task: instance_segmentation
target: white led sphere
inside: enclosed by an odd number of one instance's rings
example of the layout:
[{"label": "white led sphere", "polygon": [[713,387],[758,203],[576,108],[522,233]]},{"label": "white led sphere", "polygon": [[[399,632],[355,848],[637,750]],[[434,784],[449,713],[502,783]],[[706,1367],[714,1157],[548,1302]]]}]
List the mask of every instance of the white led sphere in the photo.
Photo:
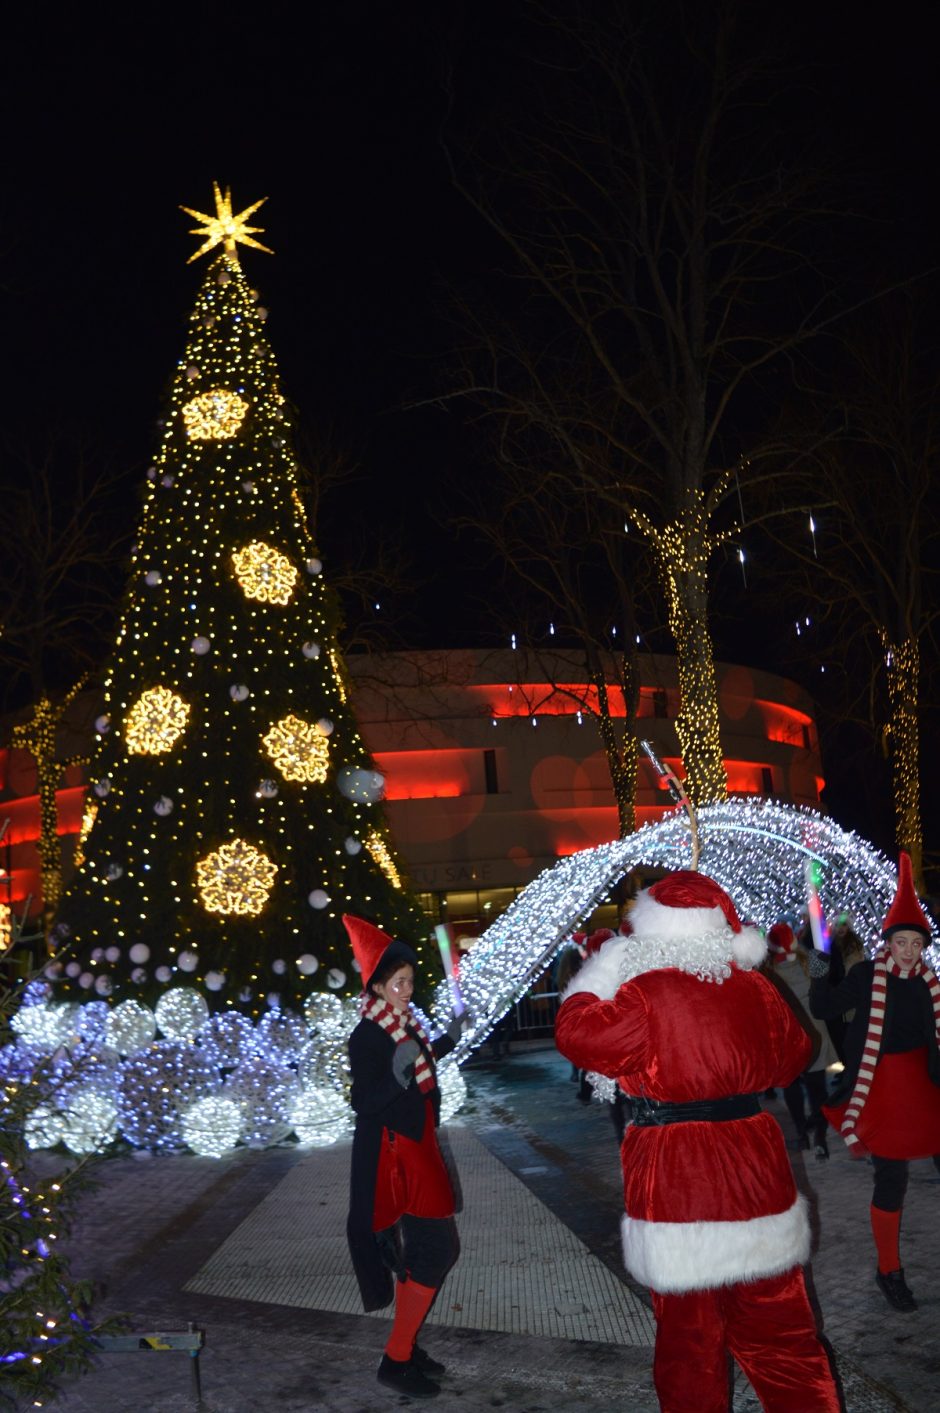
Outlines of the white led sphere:
[{"label": "white led sphere", "polygon": [[132,945],[129,950],[129,958],[132,963],[139,965],[143,964],[150,960],[151,952],[150,948],[147,944],[138,942]]},{"label": "white led sphere", "polygon": [[312,576],[317,576],[322,572],[323,566],[322,561],[316,557],[312,557],[306,560],[306,571]]},{"label": "white led sphere", "polygon": [[309,1041],[308,1029],[299,1015],[279,1010],[274,1010],[261,1017],[255,1030],[253,1041],[256,1053],[276,1063],[295,1064]]},{"label": "white led sphere", "polygon": [[265,999],[268,1007],[274,1010],[280,1009],[282,999],[280,992],[272,992],[268,993]]},{"label": "white led sphere", "polygon": [[82,1005],[76,1004],[76,1013],[75,1020],[77,1033],[86,1043],[104,1045],[107,1020],[111,1012],[110,1006],[102,1001],[91,1001]]},{"label": "white led sphere", "polygon": [[217,1073],[197,1046],[186,1042],[161,1040],[142,1052],[130,1056],[122,1062],[117,1074],[117,1100],[121,1132],[132,1146],[151,1149],[176,1150],[184,1146],[182,1126],[183,1116],[194,1102],[217,1091],[220,1081]]},{"label": "white led sphere", "polygon": [[217,992],[221,990],[225,983],[225,973],[217,970],[210,970],[205,974],[204,983],[207,989],[213,992]]},{"label": "white led sphere", "polygon": [[361,841],[352,836],[348,836],[344,842],[344,849],[351,857],[359,854],[363,847]]},{"label": "white led sphere", "polygon": [[210,639],[202,634],[192,640],[191,649],[193,653],[200,656],[208,653],[210,646]]},{"label": "white led sphere", "polygon": [[110,716],[106,714],[102,714],[97,717],[95,721],[95,728],[99,735],[104,735],[110,731],[111,723]]},{"label": "white led sphere", "polygon": [[311,907],[317,910],[323,910],[328,906],[331,900],[329,895],[322,889],[314,889],[308,896],[308,901]]},{"label": "white led sphere", "polygon": [[40,1103],[32,1109],[26,1117],[23,1127],[23,1133],[27,1146],[32,1150],[52,1148],[62,1141],[64,1130],[64,1116],[56,1102]]},{"label": "white led sphere", "polygon": [[337,968],[332,968],[327,972],[326,981],[328,986],[332,989],[336,990],[341,988],[346,983],[346,973]]},{"label": "white led sphere", "polygon": [[257,1056],[242,1062],[225,1081],[223,1095],[236,1103],[242,1111],[244,1124],[242,1137],[250,1148],[265,1148],[283,1140],[292,1131],[288,1114],[299,1092],[299,1081],[289,1067]]},{"label": "white led sphere", "polygon": [[171,798],[165,795],[158,798],[153,807],[154,813],[161,817],[167,817],[172,813],[174,806]]},{"label": "white led sphere", "polygon": [[302,646],[302,652],[305,657],[310,660],[316,660],[320,657],[321,649],[319,643],[312,641],[306,641]]},{"label": "white led sphere", "polygon": [[350,1131],[352,1112],[344,1096],[329,1088],[313,1087],[303,1089],[291,1107],[288,1117],[301,1145],[317,1147],[329,1146]]},{"label": "white led sphere", "polygon": [[316,724],[318,728],[324,736],[330,736],[334,729],[334,723],[329,717],[323,717],[318,720]]},{"label": "white led sphere", "polygon": [[250,1020],[238,1012],[229,1012],[211,1016],[199,1035],[198,1042],[208,1061],[219,1069],[231,1069],[250,1056],[254,1031]]},{"label": "white led sphere", "polygon": [[156,1021],[153,1013],[149,1008],[130,998],[110,1010],[105,1026],[105,1040],[107,1045],[124,1056],[149,1045],[153,1040],[156,1033]]},{"label": "white led sphere", "polygon": [[207,1020],[209,1013],[207,1004],[203,996],[193,988],[175,987],[163,994],[155,1005],[155,1016],[158,1028],[170,1040],[193,1040]]},{"label": "white led sphere", "polygon": [[234,1149],[239,1140],[243,1122],[242,1109],[234,1100],[216,1094],[195,1101],[184,1113],[182,1119],[182,1136],[187,1146],[197,1155],[217,1158]]},{"label": "white led sphere", "polygon": [[63,1098],[62,1140],[72,1153],[79,1155],[98,1153],[108,1146],[115,1134],[117,1123],[117,1106],[113,1095],[99,1082],[71,1086]]},{"label": "white led sphere", "polygon": [[325,992],[313,992],[304,1002],[304,1014],[308,1025],[316,1034],[325,1033],[332,1027],[336,1027],[342,1020],[342,1007],[339,999]]},{"label": "white led sphere", "polygon": [[296,966],[301,975],[306,976],[314,975],[319,965],[318,959],[313,954],[305,953],[296,959]]},{"label": "white led sphere", "polygon": [[94,783],[93,788],[94,793],[100,798],[104,798],[109,794],[111,787],[111,783],[109,777],[105,777]]},{"label": "white led sphere", "polygon": [[245,684],[238,683],[230,685],[229,694],[232,700],[236,702],[241,702],[247,699],[250,694],[249,688]]},{"label": "white led sphere", "polygon": [[195,951],[187,949],[181,952],[177,959],[177,964],[180,970],[186,972],[190,973],[196,970],[199,961],[198,955]]}]

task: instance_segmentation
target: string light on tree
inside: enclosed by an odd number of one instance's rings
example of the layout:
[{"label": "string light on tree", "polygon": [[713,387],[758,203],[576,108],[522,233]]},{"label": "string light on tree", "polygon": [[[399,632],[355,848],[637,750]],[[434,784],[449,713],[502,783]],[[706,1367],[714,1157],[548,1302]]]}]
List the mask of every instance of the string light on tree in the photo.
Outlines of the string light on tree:
[{"label": "string light on tree", "polygon": [[403,887],[400,873],[393,859],[385,841],[378,832],[373,830],[366,838],[366,847],[373,858],[385,874],[394,888],[399,889]]}]

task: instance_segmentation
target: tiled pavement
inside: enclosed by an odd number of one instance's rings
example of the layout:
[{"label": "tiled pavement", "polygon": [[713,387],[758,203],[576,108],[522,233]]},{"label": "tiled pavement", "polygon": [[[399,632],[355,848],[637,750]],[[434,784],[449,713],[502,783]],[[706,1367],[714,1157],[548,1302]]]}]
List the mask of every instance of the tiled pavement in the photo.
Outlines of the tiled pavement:
[{"label": "tiled pavement", "polygon": [[[465,1210],[459,1219],[464,1252],[435,1306],[424,1343],[451,1369],[436,1405],[439,1409],[650,1413],[658,1408],[650,1378],[652,1326],[645,1292],[632,1289],[620,1265],[618,1158],[606,1111],[578,1104],[564,1064],[552,1051],[539,1051],[468,1071],[472,1106],[448,1134],[464,1189]],[[201,1362],[206,1413],[358,1413],[378,1407],[414,1406],[379,1387],[373,1380],[387,1322],[358,1313],[342,1237],[349,1147],[238,1153],[218,1162],[186,1156],[113,1160],[101,1165],[99,1189],[86,1198],[72,1244],[74,1273],[105,1283],[98,1309],[127,1311],[138,1329],[183,1328],[190,1319],[208,1331]],[[922,1303],[917,1315],[889,1313],[875,1289],[867,1221],[870,1175],[834,1140],[830,1163],[809,1166],[794,1152],[795,1171],[815,1210],[819,1237],[812,1273],[827,1336],[835,1350],[849,1413],[935,1413],[940,1406],[940,1281],[934,1294],[928,1281],[940,1269],[939,1182],[931,1165],[915,1165],[903,1231],[908,1277]],[[195,1407],[184,1353],[104,1355],[96,1371],[70,1387],[54,1407],[65,1413],[182,1413]],[[758,1407],[740,1378],[734,1396],[735,1412]]]}]

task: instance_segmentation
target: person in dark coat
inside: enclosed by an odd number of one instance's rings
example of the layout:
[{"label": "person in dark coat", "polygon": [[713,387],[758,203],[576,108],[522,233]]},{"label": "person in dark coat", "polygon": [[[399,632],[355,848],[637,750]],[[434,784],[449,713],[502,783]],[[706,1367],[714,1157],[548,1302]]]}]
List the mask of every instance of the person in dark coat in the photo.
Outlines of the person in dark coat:
[{"label": "person in dark coat", "polygon": [[348,1041],[352,1078],[351,1104],[356,1114],[347,1233],[350,1251],[365,1311],[379,1309],[396,1300],[393,1325],[377,1374],[379,1381],[412,1398],[431,1398],[440,1390],[430,1375],[444,1374],[444,1367],[416,1344],[418,1332],[459,1249],[454,1214],[456,1200],[435,1133],[440,1119],[440,1097],[434,1063],[452,1050],[460,1036],[464,1018],[454,1017],[445,1033],[432,1042],[410,1006],[417,957],[410,947],[393,939],[365,919],[343,916],[363,981],[362,1018]]},{"label": "person in dark coat", "polygon": [[855,1157],[870,1156],[874,1170],[874,1189],[870,1217],[878,1258],[875,1280],[891,1307],[904,1312],[918,1308],[900,1264],[899,1233],[910,1159],[931,1157],[940,1172],[940,981],[923,960],[923,948],[931,939],[930,926],[914,891],[909,856],[901,853],[897,893],[883,925],[884,943],[871,961],[858,962],[835,988],[828,983],[828,958],[816,952],[810,956],[810,1011],[821,1020],[855,1009],[845,1035],[845,1069],[840,1083],[824,1111]]}]

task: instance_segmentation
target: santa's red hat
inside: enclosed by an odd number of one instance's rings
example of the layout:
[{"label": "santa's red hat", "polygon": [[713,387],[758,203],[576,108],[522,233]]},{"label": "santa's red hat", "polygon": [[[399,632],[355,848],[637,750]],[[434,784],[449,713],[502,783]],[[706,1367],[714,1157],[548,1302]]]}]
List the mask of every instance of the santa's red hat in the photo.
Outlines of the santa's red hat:
[{"label": "santa's red hat", "polygon": [[770,928],[767,934],[768,947],[775,960],[782,960],[796,950],[797,942],[792,927],[784,921],[779,921]]},{"label": "santa's red hat", "polygon": [[914,888],[911,861],[909,855],[902,851],[899,857],[898,881],[896,893],[882,927],[883,934],[888,938],[894,931],[911,929],[921,932],[928,942],[931,936],[930,925],[921,907]]},{"label": "santa's red hat", "polygon": [[766,954],[766,944],[757,927],[743,927],[734,904],[723,888],[707,875],[689,870],[676,870],[639,894],[630,915],[630,922],[637,937],[681,941],[690,941],[726,929],[731,935],[730,952],[741,965],[756,966]]},{"label": "santa's red hat", "polygon": [[416,966],[417,958],[415,952],[406,944],[394,939],[372,923],[356,916],[344,914],[342,920],[350,939],[354,956],[359,966],[364,990],[382,962],[399,961],[401,965]]}]

